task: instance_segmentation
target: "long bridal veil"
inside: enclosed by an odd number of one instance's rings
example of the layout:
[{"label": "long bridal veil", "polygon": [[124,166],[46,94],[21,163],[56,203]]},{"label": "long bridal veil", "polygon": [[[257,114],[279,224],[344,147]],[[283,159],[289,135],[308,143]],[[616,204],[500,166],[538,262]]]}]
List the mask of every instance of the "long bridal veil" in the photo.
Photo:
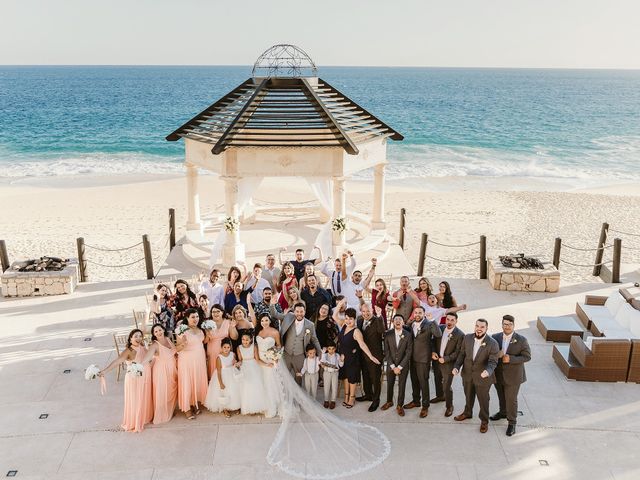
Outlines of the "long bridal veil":
[{"label": "long bridal veil", "polygon": [[276,367],[276,376],[281,383],[284,396],[281,413],[282,423],[271,446],[267,455],[268,463],[279,468],[289,475],[310,479],[333,479],[356,474],[375,467],[384,461],[390,452],[390,442],[382,432],[371,426],[355,421],[343,419],[331,413],[299,387],[284,366],[282,361]]}]

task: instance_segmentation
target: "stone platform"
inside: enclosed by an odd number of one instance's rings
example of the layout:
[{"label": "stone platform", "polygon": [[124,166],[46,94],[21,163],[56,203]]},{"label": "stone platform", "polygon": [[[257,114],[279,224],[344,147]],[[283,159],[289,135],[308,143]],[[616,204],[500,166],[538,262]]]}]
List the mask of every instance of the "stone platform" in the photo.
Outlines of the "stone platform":
[{"label": "stone platform", "polygon": [[77,261],[72,261],[65,268],[59,271],[39,271],[23,272],[8,270],[0,276],[1,281],[2,295],[5,297],[22,297],[69,294],[73,292],[78,284],[79,268]]},{"label": "stone platform", "polygon": [[501,263],[499,259],[488,259],[488,279],[493,289],[507,291],[549,292],[552,293],[558,292],[560,284],[560,273],[551,262],[542,262],[544,266],[544,270],[522,269],[506,267]]}]

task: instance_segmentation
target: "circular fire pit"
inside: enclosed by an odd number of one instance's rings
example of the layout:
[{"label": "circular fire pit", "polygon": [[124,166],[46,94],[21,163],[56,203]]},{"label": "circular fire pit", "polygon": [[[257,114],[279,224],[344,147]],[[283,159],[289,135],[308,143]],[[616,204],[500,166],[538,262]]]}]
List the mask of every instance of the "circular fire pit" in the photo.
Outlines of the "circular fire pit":
[{"label": "circular fire pit", "polygon": [[13,297],[38,296],[68,294],[73,293],[78,281],[78,263],[76,259],[61,259],[54,257],[43,257],[39,259],[16,262],[1,275],[2,296]]},{"label": "circular fire pit", "polygon": [[[511,255],[494,259],[492,258],[488,259],[488,280],[494,290],[513,291],[544,292],[556,293],[559,289],[560,283],[560,273],[552,263],[530,258],[523,255]],[[531,268],[519,268],[523,266],[528,266]],[[511,266],[505,265],[517,265],[517,267]]]}]

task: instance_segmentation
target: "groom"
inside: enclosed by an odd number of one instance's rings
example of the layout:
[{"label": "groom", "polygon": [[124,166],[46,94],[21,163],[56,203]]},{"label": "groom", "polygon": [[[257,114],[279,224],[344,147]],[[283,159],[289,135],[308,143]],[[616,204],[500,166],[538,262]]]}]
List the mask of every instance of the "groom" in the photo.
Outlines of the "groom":
[{"label": "groom", "polygon": [[284,348],[284,361],[286,366],[294,377],[299,385],[301,385],[301,377],[296,376],[302,369],[305,357],[305,350],[310,341],[315,345],[317,356],[320,357],[322,353],[321,347],[316,335],[314,324],[309,320],[305,318],[305,305],[302,303],[296,303],[293,309],[293,313],[282,314],[277,312],[272,304],[270,308],[270,312],[271,316],[280,320],[280,332],[282,344]]}]

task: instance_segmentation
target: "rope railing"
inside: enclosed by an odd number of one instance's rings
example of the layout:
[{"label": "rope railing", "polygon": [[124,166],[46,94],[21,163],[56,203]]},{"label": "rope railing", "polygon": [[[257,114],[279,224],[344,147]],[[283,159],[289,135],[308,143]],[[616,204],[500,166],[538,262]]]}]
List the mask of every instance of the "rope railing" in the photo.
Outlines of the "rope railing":
[{"label": "rope railing", "polygon": [[566,261],[567,260],[559,259],[560,262],[564,264],[570,265],[576,267],[592,268],[597,266],[601,266],[611,264],[613,263],[613,259],[605,262],[586,264],[578,264]]},{"label": "rope railing", "polygon": [[425,255],[425,257],[430,259],[433,260],[445,263],[464,263],[478,260],[482,257],[474,257],[474,258],[458,260],[442,259],[428,255]]},{"label": "rope railing", "polygon": [[[427,233],[423,233],[422,236],[418,261],[417,275],[422,276],[424,271],[425,261],[428,257],[428,259],[442,263],[458,264],[479,261],[479,275],[480,279],[487,279],[486,237],[482,234],[479,241],[462,244],[451,244],[430,240]],[[427,246],[429,243],[446,248],[461,248],[479,246],[479,256],[477,257],[462,259],[445,259],[437,257],[431,255],[427,255]]]},{"label": "rope railing", "polygon": [[627,232],[617,230],[609,228],[608,227],[608,232],[611,232],[619,234],[637,237],[640,237],[640,234]]},{"label": "rope railing", "polygon": [[434,244],[439,246],[446,247],[456,248],[473,246],[475,245],[479,245],[480,241],[470,243],[466,244],[446,244],[437,242],[430,239],[427,239],[428,243]]},{"label": "rope railing", "polygon": [[128,250],[135,248],[141,245],[142,245],[143,242],[139,242],[135,244],[127,247],[117,248],[112,248],[114,249],[103,247],[95,246],[90,244],[84,243],[85,246],[91,248],[95,250],[106,252],[116,252]]},{"label": "rope railing", "polygon": [[109,268],[122,268],[130,266],[145,260],[145,257],[143,257],[131,262],[123,264],[119,264],[115,265],[105,264],[86,259],[86,263],[91,264],[102,267]]},{"label": "rope railing", "polygon": [[602,249],[606,249],[614,247],[613,246],[613,244],[611,244],[605,245],[601,247],[591,248],[583,248],[571,246],[564,243],[563,242],[562,247],[567,248],[572,250],[588,252],[596,252]]}]

